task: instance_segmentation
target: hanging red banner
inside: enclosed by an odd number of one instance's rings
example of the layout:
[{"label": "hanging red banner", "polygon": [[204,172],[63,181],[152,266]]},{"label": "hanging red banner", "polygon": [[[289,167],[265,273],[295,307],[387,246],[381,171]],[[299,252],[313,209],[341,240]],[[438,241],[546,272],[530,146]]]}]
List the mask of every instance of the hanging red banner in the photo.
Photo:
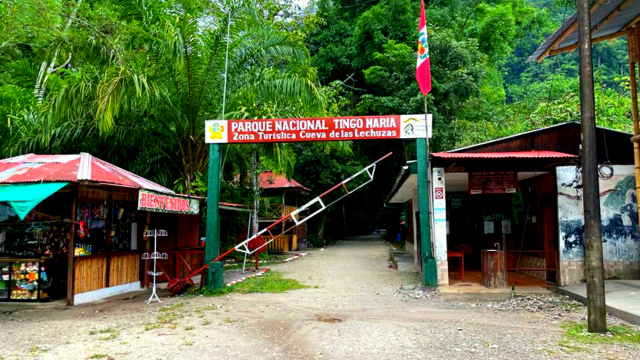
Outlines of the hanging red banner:
[{"label": "hanging red banner", "polygon": [[338,117],[286,119],[234,120],[210,120],[205,122],[205,143],[251,143],[274,142],[325,141],[333,141],[379,139],[409,139],[424,138],[431,134],[431,115],[428,115],[428,123],[423,115],[389,115]]}]

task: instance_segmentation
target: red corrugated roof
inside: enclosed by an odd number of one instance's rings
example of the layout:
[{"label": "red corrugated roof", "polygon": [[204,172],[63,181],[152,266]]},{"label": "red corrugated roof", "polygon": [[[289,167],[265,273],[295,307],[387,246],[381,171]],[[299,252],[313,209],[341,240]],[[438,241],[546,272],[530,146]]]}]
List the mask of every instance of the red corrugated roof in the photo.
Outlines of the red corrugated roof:
[{"label": "red corrugated roof", "polygon": [[94,157],[87,153],[82,153],[78,155],[37,155],[31,154],[0,160],[0,184],[26,183],[37,182],[94,182],[132,188],[144,189],[169,194],[175,193],[171,190],[137,175]]},{"label": "red corrugated roof", "polygon": [[271,171],[265,171],[260,174],[260,184],[261,188],[266,189],[298,189],[306,191],[311,191],[293,179],[289,180],[283,175],[276,175]]},{"label": "red corrugated roof", "polygon": [[455,153],[443,152],[433,153],[430,155],[436,158],[453,159],[526,159],[549,158],[575,158],[575,155],[565,153],[550,151],[537,151],[510,152],[494,152],[472,153]]},{"label": "red corrugated roof", "polygon": [[240,208],[247,208],[250,206],[246,205],[239,204],[233,203],[223,202],[219,202],[220,205],[225,206]]}]

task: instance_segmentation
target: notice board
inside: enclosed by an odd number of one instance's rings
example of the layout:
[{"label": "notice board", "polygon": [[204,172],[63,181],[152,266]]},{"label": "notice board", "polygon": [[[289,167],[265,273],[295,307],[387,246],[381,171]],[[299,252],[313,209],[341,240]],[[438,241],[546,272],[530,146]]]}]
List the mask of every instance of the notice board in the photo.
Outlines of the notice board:
[{"label": "notice board", "polygon": [[515,171],[484,171],[480,172],[471,172],[469,178],[469,192],[471,195],[486,194],[509,194],[517,192],[517,175]]}]

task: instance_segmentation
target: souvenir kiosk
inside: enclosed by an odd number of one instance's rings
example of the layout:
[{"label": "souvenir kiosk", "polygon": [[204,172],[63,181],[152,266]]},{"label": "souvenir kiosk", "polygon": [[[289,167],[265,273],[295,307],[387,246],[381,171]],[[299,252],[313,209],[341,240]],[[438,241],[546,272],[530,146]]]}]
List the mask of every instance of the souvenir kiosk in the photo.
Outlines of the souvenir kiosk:
[{"label": "souvenir kiosk", "polygon": [[[146,285],[144,264],[140,255],[150,249],[150,242],[143,235],[146,229],[161,227],[170,234],[158,242],[158,248],[175,253],[166,266],[172,271],[179,272],[178,257],[188,263],[200,261],[199,234],[201,199],[177,194],[166,188],[85,153],[77,155],[37,155],[31,154],[0,160],[0,301],[47,301],[65,298],[68,305],[88,302],[130,291],[139,290]],[[178,253],[180,249],[189,249],[190,258]]]}]

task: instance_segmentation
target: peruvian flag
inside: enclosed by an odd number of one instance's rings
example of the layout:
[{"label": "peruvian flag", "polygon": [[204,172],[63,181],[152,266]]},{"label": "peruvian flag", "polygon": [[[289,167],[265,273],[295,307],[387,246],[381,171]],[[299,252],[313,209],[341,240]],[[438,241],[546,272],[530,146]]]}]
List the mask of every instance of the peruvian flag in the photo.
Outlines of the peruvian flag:
[{"label": "peruvian flag", "polygon": [[416,78],[422,93],[426,96],[431,90],[431,79],[430,62],[428,41],[428,37],[425,14],[424,0],[421,0],[421,9],[419,29],[419,34],[417,54]]}]

